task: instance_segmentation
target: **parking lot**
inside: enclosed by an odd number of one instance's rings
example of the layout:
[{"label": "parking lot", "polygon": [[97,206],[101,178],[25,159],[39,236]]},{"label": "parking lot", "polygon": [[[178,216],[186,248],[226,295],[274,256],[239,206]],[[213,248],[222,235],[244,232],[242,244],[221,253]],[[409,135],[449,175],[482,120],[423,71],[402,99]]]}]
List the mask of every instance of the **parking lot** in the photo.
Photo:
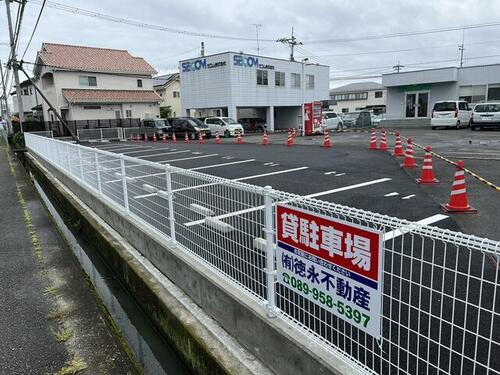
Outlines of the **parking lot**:
[{"label": "parking lot", "polygon": [[[498,227],[495,220],[500,214],[500,192],[471,177],[466,175],[469,203],[479,210],[477,214],[445,214],[438,205],[448,202],[456,167],[434,157],[434,172],[440,183],[432,186],[423,186],[415,183],[415,178],[419,176],[424,152],[415,147],[415,159],[420,168],[410,169],[399,168],[403,158],[394,158],[387,152],[368,150],[369,133],[356,133],[346,132],[332,134],[333,147],[328,149],[320,147],[323,137],[297,137],[295,147],[285,147],[286,134],[271,134],[269,146],[261,146],[262,136],[256,135],[244,137],[244,144],[235,144],[235,138],[222,139],[222,144],[215,144],[214,138],[207,140],[205,144],[177,142],[143,142],[93,143],[93,147],[147,160],[171,164],[178,167],[261,186],[269,185],[276,189],[432,225],[498,240]],[[436,153],[453,161],[463,159],[467,168],[494,184],[500,185],[500,131],[472,132],[468,129],[435,131],[424,129],[402,130],[402,136],[412,136],[415,143],[423,145],[429,144]],[[394,136],[388,136],[390,150],[394,142]]]}]

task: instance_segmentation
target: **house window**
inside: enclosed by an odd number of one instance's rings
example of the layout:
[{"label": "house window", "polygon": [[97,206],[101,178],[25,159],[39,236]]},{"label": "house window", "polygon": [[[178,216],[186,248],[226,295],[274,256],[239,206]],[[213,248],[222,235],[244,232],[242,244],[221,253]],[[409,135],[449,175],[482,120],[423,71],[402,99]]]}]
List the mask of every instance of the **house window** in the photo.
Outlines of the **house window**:
[{"label": "house window", "polygon": [[268,85],[268,71],[264,70],[259,70],[258,68],[257,73],[257,85]]},{"label": "house window", "polygon": [[284,87],[285,85],[285,74],[286,73],[282,72],[275,71],[275,86],[280,87]]},{"label": "house window", "polygon": [[481,103],[486,101],[486,85],[471,85],[469,86],[460,86],[459,91],[459,99],[467,101],[469,103]]},{"label": "house window", "polygon": [[97,85],[97,80],[95,76],[80,76],[79,78],[79,82],[80,86],[92,86],[96,87]]},{"label": "house window", "polygon": [[86,110],[100,110],[101,108],[101,106],[95,105],[90,105],[86,106],[83,106],[83,109]]},{"label": "house window", "polygon": [[126,118],[131,118],[132,116],[132,110],[128,109],[124,112],[126,112]]},{"label": "house window", "polygon": [[314,75],[308,75],[310,74],[306,75],[306,88],[309,89],[314,89],[315,84],[314,79]]},{"label": "house window", "polygon": [[292,87],[295,88],[300,88],[301,86],[301,78],[300,74],[296,73],[291,73],[291,77]]},{"label": "house window", "polygon": [[21,95],[29,95],[29,92],[27,88],[23,89],[22,88]]},{"label": "house window", "polygon": [[382,98],[383,96],[383,91],[376,91],[375,94],[375,98]]},{"label": "house window", "polygon": [[29,94],[32,95],[33,95],[33,88],[31,87],[29,87]]},{"label": "house window", "polygon": [[142,88],[143,86],[143,84],[142,79],[137,79],[137,87]]},{"label": "house window", "polygon": [[173,97],[175,98],[179,98],[180,96],[180,92],[178,91],[173,91]]},{"label": "house window", "polygon": [[488,101],[500,101],[500,84],[491,84],[489,85],[488,86]]},{"label": "house window", "polygon": [[349,108],[342,108],[342,113],[348,113],[349,112]]}]

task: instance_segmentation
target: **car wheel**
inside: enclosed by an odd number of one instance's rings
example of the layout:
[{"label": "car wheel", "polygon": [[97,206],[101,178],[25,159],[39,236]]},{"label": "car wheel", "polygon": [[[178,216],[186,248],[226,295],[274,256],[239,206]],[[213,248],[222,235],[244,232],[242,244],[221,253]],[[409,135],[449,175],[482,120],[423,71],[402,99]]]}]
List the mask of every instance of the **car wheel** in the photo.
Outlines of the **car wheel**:
[{"label": "car wheel", "polygon": [[431,126],[431,127],[432,130],[436,130],[438,128],[435,126]]},{"label": "car wheel", "polygon": [[227,131],[224,131],[224,136],[225,138],[229,138],[231,135],[229,130],[225,130]]},{"label": "car wheel", "polygon": [[460,129],[460,121],[457,121],[455,128],[456,129]]}]

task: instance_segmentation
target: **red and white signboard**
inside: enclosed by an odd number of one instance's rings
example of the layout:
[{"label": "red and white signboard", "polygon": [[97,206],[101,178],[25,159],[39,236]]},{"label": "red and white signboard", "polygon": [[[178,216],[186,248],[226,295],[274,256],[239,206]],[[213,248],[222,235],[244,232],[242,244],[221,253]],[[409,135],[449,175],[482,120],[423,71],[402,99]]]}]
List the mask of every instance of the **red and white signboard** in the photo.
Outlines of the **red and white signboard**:
[{"label": "red and white signboard", "polygon": [[380,324],[382,295],[383,245],[383,232],[319,214],[288,206],[280,203],[276,208],[277,216],[277,247],[276,258],[279,283],[317,304],[345,321],[375,337],[380,337]]}]

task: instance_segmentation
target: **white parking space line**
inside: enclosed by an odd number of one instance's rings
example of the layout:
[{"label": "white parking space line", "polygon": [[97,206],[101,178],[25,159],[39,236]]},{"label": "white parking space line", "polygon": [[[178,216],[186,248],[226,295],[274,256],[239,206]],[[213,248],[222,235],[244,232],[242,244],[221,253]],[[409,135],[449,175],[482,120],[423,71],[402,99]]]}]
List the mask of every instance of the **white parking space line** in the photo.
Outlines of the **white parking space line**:
[{"label": "white parking space line", "polygon": [[383,195],[386,197],[397,196],[401,195],[397,192],[393,192]]},{"label": "white parking space line", "polygon": [[[231,181],[241,181],[259,178],[268,176],[273,175],[293,172],[306,169],[310,168],[308,167],[299,167],[297,168],[289,169],[261,174],[237,178],[235,179],[231,179]],[[188,190],[211,186],[218,185],[221,183],[206,183],[208,184],[204,184],[186,187],[173,190],[173,192],[183,191]]]},{"label": "white parking space line", "polygon": [[180,161],[196,159],[219,156],[218,155],[220,154],[211,154],[207,155],[198,156],[182,158],[168,160],[162,161],[154,161],[161,164],[162,163],[166,163]]},{"label": "white parking space line", "polygon": [[137,158],[141,158],[141,159],[149,157],[153,157],[165,155],[166,156],[173,154],[184,153],[190,152],[190,150],[183,150],[181,151],[168,152],[156,153],[158,154],[144,155],[136,156]]},{"label": "white parking space line", "polygon": [[[130,154],[144,152],[150,152],[159,150],[157,148],[147,147],[139,147],[143,149],[139,150],[135,149],[134,151],[124,152],[124,154]],[[168,148],[163,148],[163,150],[168,150]]]},{"label": "white parking space line", "polygon": [[[329,190],[315,193],[299,197],[295,199],[282,201],[276,203],[287,203],[295,201],[299,201],[305,198],[314,198],[335,193],[354,189],[375,184],[391,180],[391,178],[383,178],[381,179],[373,180],[358,184],[346,186],[339,188]],[[216,216],[213,218],[221,219],[261,210],[265,207],[263,206],[259,206],[237,211],[229,213]],[[182,224],[188,227],[204,223],[204,219],[186,223]]]},{"label": "white parking space line", "polygon": [[343,176],[347,173],[338,173],[340,174],[335,174],[335,177]]},{"label": "white parking space line", "polygon": [[324,175],[329,175],[337,173],[334,171],[329,171],[331,172],[325,172]]},{"label": "white parking space line", "polygon": [[236,164],[251,162],[255,161],[257,159],[249,159],[247,160],[237,161],[233,162],[223,163],[205,166],[193,168],[188,169],[190,170],[200,170],[205,169],[218,167]]},{"label": "white parking space line", "polygon": [[[436,222],[446,219],[448,216],[440,214],[437,214],[421,220],[420,220],[415,223],[419,224],[424,225],[429,225]],[[400,229],[396,229],[398,230],[391,231],[384,234],[384,241],[387,241],[396,237],[403,235],[403,231]]]},{"label": "white parking space line", "polygon": [[401,199],[406,200],[410,199],[411,198],[415,197],[415,194],[410,194],[412,195],[408,195],[406,196],[401,198]]},{"label": "white parking space line", "polygon": [[[124,150],[126,151],[132,149],[128,146],[123,146],[123,145],[119,147],[107,148],[96,148],[103,151],[113,152],[117,152],[119,150]],[[135,151],[138,148],[134,148]]]}]

